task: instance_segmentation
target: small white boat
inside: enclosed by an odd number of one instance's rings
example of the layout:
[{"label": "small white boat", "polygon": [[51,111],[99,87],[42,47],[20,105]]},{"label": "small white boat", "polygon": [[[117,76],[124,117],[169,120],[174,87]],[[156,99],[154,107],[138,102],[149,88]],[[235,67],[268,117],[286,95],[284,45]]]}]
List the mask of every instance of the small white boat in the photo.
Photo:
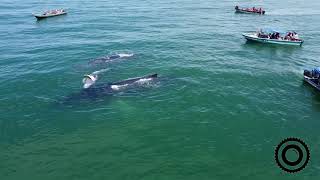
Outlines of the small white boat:
[{"label": "small white boat", "polygon": [[47,11],[41,14],[32,14],[39,20],[45,18],[57,16],[64,15],[68,13],[63,9],[56,9],[58,10],[53,10]]},{"label": "small white boat", "polygon": [[240,8],[239,6],[235,6],[235,9],[236,13],[240,13],[251,14],[258,14],[263,15],[265,14],[265,10],[264,10],[261,8],[254,8],[256,7],[250,8]]},{"label": "small white boat", "polygon": [[243,33],[244,38],[250,41],[253,41],[263,43],[277,44],[284,45],[291,45],[300,46],[302,45],[304,41],[301,39],[299,39],[297,33],[289,31],[281,31],[269,29],[261,29],[257,32]]}]

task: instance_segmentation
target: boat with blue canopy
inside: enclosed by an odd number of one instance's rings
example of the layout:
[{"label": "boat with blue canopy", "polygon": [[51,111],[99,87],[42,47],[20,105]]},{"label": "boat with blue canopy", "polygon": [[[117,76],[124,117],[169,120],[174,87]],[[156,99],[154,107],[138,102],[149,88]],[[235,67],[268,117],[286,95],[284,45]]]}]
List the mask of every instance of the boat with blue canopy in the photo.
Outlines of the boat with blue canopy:
[{"label": "boat with blue canopy", "polygon": [[264,29],[260,29],[256,32],[243,33],[244,38],[248,40],[249,41],[253,41],[263,43],[277,44],[284,45],[289,45],[302,46],[302,45],[304,41],[303,40],[299,38],[298,34],[294,31],[287,31],[274,28],[262,28]]},{"label": "boat with blue canopy", "polygon": [[316,89],[320,91],[320,67],[316,67],[318,68],[315,68],[311,70],[304,70],[304,80],[312,86],[316,88]]}]

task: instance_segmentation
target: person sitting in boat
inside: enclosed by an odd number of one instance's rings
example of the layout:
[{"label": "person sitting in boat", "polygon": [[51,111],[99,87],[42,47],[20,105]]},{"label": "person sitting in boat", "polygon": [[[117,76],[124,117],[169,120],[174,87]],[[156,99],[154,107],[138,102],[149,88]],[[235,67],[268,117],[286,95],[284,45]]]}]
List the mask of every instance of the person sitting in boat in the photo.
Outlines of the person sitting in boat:
[{"label": "person sitting in boat", "polygon": [[239,6],[237,6],[239,5],[235,6],[235,10],[239,10]]},{"label": "person sitting in boat", "polygon": [[276,32],[278,33],[275,33],[275,39],[279,39],[280,37],[280,33]]},{"label": "person sitting in boat", "polygon": [[292,40],[299,40],[299,37],[297,33],[295,32],[293,32],[292,36]]},{"label": "person sitting in boat", "polygon": [[50,11],[46,11],[41,15],[46,15],[50,13]]},{"label": "person sitting in boat", "polygon": [[262,35],[262,31],[263,30],[259,29],[257,31],[257,37],[261,37]]},{"label": "person sitting in boat", "polygon": [[293,38],[293,33],[291,32],[290,31],[287,35],[287,39],[291,41]]},{"label": "person sitting in boat", "polygon": [[275,39],[275,33],[273,33],[270,35],[270,39]]},{"label": "person sitting in boat", "polygon": [[252,9],[253,12],[256,12],[257,10],[254,6]]},{"label": "person sitting in boat", "polygon": [[320,67],[318,67],[313,70],[315,74],[319,79],[320,77]]},{"label": "person sitting in boat", "polygon": [[289,40],[290,39],[289,34],[289,33],[285,35],[284,40]]},{"label": "person sitting in boat", "polygon": [[315,79],[318,79],[318,84],[320,80],[320,67],[316,67],[318,68],[314,68],[311,72],[311,77]]},{"label": "person sitting in boat", "polygon": [[257,32],[257,36],[260,37],[263,35],[262,29],[258,29]]},{"label": "person sitting in boat", "polygon": [[264,34],[260,28],[257,33],[257,36],[260,38],[269,38],[269,35],[268,34]]},{"label": "person sitting in boat", "polygon": [[258,12],[261,13],[262,13],[262,8],[260,7]]}]

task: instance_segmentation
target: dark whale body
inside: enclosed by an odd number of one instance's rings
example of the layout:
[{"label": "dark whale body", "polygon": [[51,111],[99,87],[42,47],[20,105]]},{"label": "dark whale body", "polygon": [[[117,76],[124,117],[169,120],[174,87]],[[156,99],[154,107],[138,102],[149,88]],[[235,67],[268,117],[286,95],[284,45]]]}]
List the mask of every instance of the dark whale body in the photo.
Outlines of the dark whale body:
[{"label": "dark whale body", "polygon": [[90,64],[98,64],[103,63],[114,60],[120,58],[120,56],[118,55],[110,55],[112,56],[107,56],[98,58],[93,60],[88,63]]},{"label": "dark whale body", "polygon": [[140,77],[132,78],[117,82],[104,84],[96,85],[86,89],[82,89],[79,93],[76,93],[72,94],[65,99],[63,103],[67,103],[78,100],[94,99],[105,96],[115,94],[113,93],[119,92],[119,89],[115,89],[114,86],[120,86],[133,85],[139,81],[145,79],[150,79],[152,80],[157,78],[159,76],[156,74],[150,74],[152,75],[148,75]]}]

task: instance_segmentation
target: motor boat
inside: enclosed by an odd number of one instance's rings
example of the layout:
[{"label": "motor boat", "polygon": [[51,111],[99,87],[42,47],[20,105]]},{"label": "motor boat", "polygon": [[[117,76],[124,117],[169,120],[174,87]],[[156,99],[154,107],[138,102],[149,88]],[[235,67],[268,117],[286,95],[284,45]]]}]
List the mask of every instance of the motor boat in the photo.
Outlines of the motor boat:
[{"label": "motor boat", "polygon": [[308,83],[315,88],[320,91],[320,67],[318,67],[312,70],[304,70],[304,81]]},{"label": "motor boat", "polygon": [[67,14],[67,12],[63,9],[58,9],[56,10],[51,10],[44,12],[41,14],[33,14],[38,20],[50,17],[58,16]]},{"label": "motor boat", "polygon": [[263,15],[265,14],[265,10],[264,10],[261,8],[254,8],[256,7],[250,8],[240,8],[239,6],[235,6],[235,9],[236,13],[240,13],[253,14],[258,14]]},{"label": "motor boat", "polygon": [[253,41],[263,43],[276,44],[285,45],[289,45],[302,46],[302,45],[304,41],[298,37],[298,34],[294,31],[286,31],[278,30],[267,28],[263,29],[261,29],[256,32],[250,32],[241,34],[245,37],[243,38],[247,39],[249,41]]}]

